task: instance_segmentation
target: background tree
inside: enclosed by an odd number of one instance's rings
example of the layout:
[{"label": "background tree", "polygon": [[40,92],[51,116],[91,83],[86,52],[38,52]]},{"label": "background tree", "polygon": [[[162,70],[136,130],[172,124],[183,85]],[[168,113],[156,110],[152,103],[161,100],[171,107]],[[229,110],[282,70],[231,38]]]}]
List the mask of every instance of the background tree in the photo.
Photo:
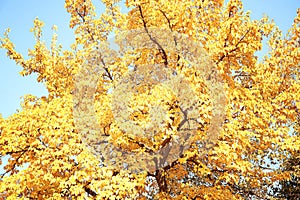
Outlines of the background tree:
[{"label": "background tree", "polygon": [[[0,157],[9,157],[0,180],[0,196],[5,199],[27,198],[48,199],[93,199],[171,199],[264,199],[271,198],[268,192],[276,181],[290,180],[290,173],[286,171],[276,171],[274,166],[281,165],[288,156],[300,150],[299,139],[288,132],[295,127],[300,106],[299,101],[300,92],[299,75],[299,38],[300,10],[287,36],[283,37],[278,27],[266,17],[259,20],[251,20],[248,12],[244,12],[242,2],[238,0],[232,0],[225,4],[222,0],[212,1],[174,1],[170,0],[148,1],[126,1],[129,13],[121,13],[117,1],[103,1],[106,7],[105,12],[97,15],[91,0],[66,0],[65,7],[71,16],[70,27],[74,29],[76,39],[69,50],[65,50],[56,42],[58,37],[54,34],[49,49],[42,40],[43,21],[35,18],[32,30],[36,39],[36,44],[28,53],[28,60],[16,51],[7,31],[1,39],[1,47],[7,51],[7,55],[23,68],[21,75],[38,74],[37,81],[44,82],[49,92],[48,96],[39,98],[29,95],[24,97],[21,110],[6,119],[0,119]],[[207,51],[224,83],[227,97],[226,116],[216,145],[203,154],[203,149],[198,144],[210,123],[209,117],[203,117],[203,129],[197,132],[197,139],[181,157],[155,172],[131,173],[125,170],[117,170],[107,166],[99,165],[99,160],[93,156],[82,142],[82,137],[76,128],[73,116],[73,97],[75,76],[85,62],[85,58],[107,41],[110,33],[138,29],[163,28],[186,35],[191,40],[198,42]],[[139,49],[132,52],[103,63],[103,72],[100,76],[95,97],[95,107],[98,123],[112,143],[137,152],[145,150],[137,144],[143,143],[155,149],[162,146],[162,141],[138,141],[122,132],[114,121],[110,106],[112,98],[109,91],[127,72],[129,62],[135,67],[146,64],[151,56],[154,63],[163,63],[187,77],[203,105],[203,115],[211,109],[210,102],[207,98],[207,89],[193,67],[187,68],[184,57],[176,61],[177,55],[164,56],[164,49],[155,48],[151,49]],[[261,49],[264,37],[268,39],[270,50],[261,62],[254,54]],[[142,123],[145,110],[139,110],[136,106],[132,105],[137,121]],[[170,110],[175,109],[176,105],[175,101],[170,101]],[[170,140],[175,138],[176,130],[168,135]],[[168,130],[164,130],[157,136],[164,137]],[[144,100],[142,96],[136,99],[138,103]]]}]

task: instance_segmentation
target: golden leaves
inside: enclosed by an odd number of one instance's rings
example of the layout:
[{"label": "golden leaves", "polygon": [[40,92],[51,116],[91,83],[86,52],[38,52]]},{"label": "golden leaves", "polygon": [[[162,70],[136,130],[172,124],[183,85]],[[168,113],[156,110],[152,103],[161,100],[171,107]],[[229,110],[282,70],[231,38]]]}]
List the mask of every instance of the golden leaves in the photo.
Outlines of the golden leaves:
[{"label": "golden leaves", "polygon": [[44,25],[44,23],[37,18],[34,20],[34,27],[30,29],[30,32],[33,32],[36,40],[38,42],[42,36],[42,30],[41,30]]},{"label": "golden leaves", "polygon": [[[42,30],[44,23],[38,19],[34,19],[34,26],[31,30],[36,38],[36,45],[29,51],[27,60],[15,50],[15,46],[8,36],[9,28],[0,40],[0,48],[7,50],[7,56],[23,67],[22,75],[28,75],[34,72],[38,74],[38,81],[45,83],[49,93],[47,97],[24,96],[21,110],[5,120],[0,116],[0,160],[5,167],[0,182],[0,195],[12,199],[17,196],[21,198],[60,199],[68,198],[89,199],[131,199],[135,198],[180,199],[245,199],[248,191],[260,196],[271,183],[264,183],[266,179],[274,181],[289,179],[289,173],[275,172],[275,167],[288,155],[299,151],[299,138],[290,134],[293,130],[299,132],[299,98],[300,94],[299,77],[299,11],[287,36],[283,38],[279,28],[266,17],[256,21],[250,19],[249,13],[243,11],[242,1],[232,0],[225,5],[223,1],[126,1],[130,13],[121,13],[117,1],[103,1],[106,6],[105,12],[98,16],[91,0],[65,0],[65,7],[71,16],[70,27],[74,28],[76,39],[70,50],[64,50],[57,42],[57,36],[54,32],[50,49],[42,41]],[[194,141],[183,155],[156,172],[145,171],[140,174],[129,173],[125,170],[116,170],[93,157],[83,145],[73,118],[74,76],[79,73],[80,66],[89,63],[85,60],[100,46],[105,53],[108,49],[104,43],[114,30],[117,35],[132,29],[145,29],[145,26],[150,29],[155,27],[164,28],[170,32],[186,34],[186,41],[195,40],[206,50],[217,66],[217,73],[221,75],[227,97],[226,118],[222,123],[222,129],[216,145],[205,154],[203,141],[213,120],[212,115],[214,106],[208,93],[210,89],[199,73],[199,69],[182,55],[166,51],[170,69],[176,70],[185,76],[197,98],[200,119]],[[160,145],[170,140],[184,144],[177,129],[182,118],[176,92],[159,86],[150,88],[145,86],[137,88],[138,93],[129,97],[128,116],[138,127],[155,129],[157,132],[149,137],[137,137],[135,129],[127,137],[119,124],[113,121],[115,116],[110,106],[112,102],[111,88],[116,87],[118,80],[128,74],[128,69],[149,64],[163,64],[165,60],[162,50],[143,47],[133,51],[129,51],[116,58],[114,54],[101,60],[104,68],[99,75],[99,80],[95,89],[95,104],[90,107],[91,112],[96,112],[96,120],[107,140],[116,146],[142,154],[148,149],[157,150]],[[265,36],[269,40],[270,52],[260,63],[254,54],[262,48],[262,40]],[[152,118],[158,122],[166,121],[166,126],[162,127],[154,126],[150,127]],[[121,102],[128,96],[127,90],[120,94]],[[161,104],[163,109],[150,109]],[[171,43],[176,43],[176,38],[171,38]],[[164,117],[154,118],[158,115],[163,113]],[[100,138],[95,137],[95,146]],[[192,50],[181,48],[192,54]],[[89,87],[88,78],[84,84]],[[127,157],[134,161],[136,157]],[[145,144],[141,149],[140,143]],[[183,93],[187,97],[191,94]],[[206,73],[205,67],[201,70]],[[3,156],[8,158],[7,163]]]}]

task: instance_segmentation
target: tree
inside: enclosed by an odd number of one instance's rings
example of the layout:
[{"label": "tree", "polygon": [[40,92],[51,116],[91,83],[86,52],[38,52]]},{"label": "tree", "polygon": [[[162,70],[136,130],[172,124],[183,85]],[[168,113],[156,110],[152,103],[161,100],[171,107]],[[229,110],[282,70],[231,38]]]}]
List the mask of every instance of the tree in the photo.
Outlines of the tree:
[{"label": "tree", "polygon": [[[126,6],[131,10],[127,13],[121,13],[118,5],[120,1],[103,1],[106,7],[106,11],[98,16],[91,0],[66,0],[65,7],[71,16],[70,27],[74,29],[76,39],[69,50],[64,50],[57,42],[57,35],[53,34],[52,45],[48,48],[42,40],[43,21],[35,18],[32,30],[36,39],[36,45],[28,52],[29,60],[16,51],[7,31],[1,39],[1,47],[7,51],[7,55],[24,68],[19,74],[26,76],[34,73],[38,74],[37,82],[45,82],[49,95],[40,98],[30,95],[24,97],[21,110],[6,119],[0,118],[0,156],[8,158],[0,182],[0,196],[5,199],[26,198],[49,199],[171,199],[270,199],[269,191],[275,181],[290,180],[290,173],[276,171],[274,166],[282,164],[289,154],[300,151],[299,140],[288,132],[295,127],[300,106],[299,101],[300,92],[299,75],[299,40],[300,9],[288,34],[284,38],[277,26],[266,17],[259,20],[251,20],[248,12],[244,12],[242,2],[238,0],[231,0],[226,4],[222,1],[173,1],[169,0],[149,1],[126,1]],[[137,172],[116,167],[101,155],[97,146],[104,142],[137,155],[148,153],[155,160],[151,153],[160,149],[167,150],[174,141],[185,142],[178,134],[186,115],[176,93],[164,88],[152,86],[153,80],[143,82],[143,87],[137,88],[128,101],[128,118],[140,127],[149,127],[151,113],[148,105],[160,105],[166,113],[164,127],[154,127],[155,132],[150,138],[146,135],[135,135],[136,130],[126,129],[113,117],[117,115],[112,107],[116,88],[124,91],[121,83],[136,70],[145,70],[148,63],[163,66],[162,75],[170,76],[178,74],[183,74],[195,94],[196,101],[197,119],[188,146],[176,159],[172,159],[156,168]],[[176,35],[184,35],[183,41],[193,41],[209,54],[210,64],[217,70],[212,74],[221,78],[226,95],[226,105],[217,139],[212,137],[213,145],[202,142],[207,136],[211,126],[218,119],[213,117],[214,107],[209,94],[210,89],[201,73],[184,50],[171,52],[167,47],[162,46],[158,36],[153,36],[158,28],[165,31],[170,37],[170,43],[178,47]],[[133,34],[132,30],[141,30],[150,43],[139,48],[126,48],[120,44],[126,50],[121,54],[105,56],[111,49],[106,43],[112,33],[122,36],[123,31]],[[84,102],[73,93],[84,95],[84,100],[93,100],[97,121],[92,117],[84,120],[83,127],[78,127],[79,120],[73,115],[89,114],[91,108],[83,108],[83,103],[76,106],[78,102]],[[271,51],[260,62],[254,54],[262,48],[262,40],[267,39]],[[98,62],[101,67],[97,79],[89,79],[93,65]],[[88,130],[91,126],[99,127],[102,136]],[[93,95],[84,89],[94,84],[96,88]],[[121,158],[114,155],[114,162],[124,162]],[[125,162],[133,162],[135,157]],[[86,85],[79,88],[78,83]],[[159,109],[155,114],[159,115]]]},{"label": "tree", "polygon": [[[280,170],[290,173],[290,178],[286,180],[281,180],[279,184],[275,185],[273,189],[274,193],[272,194],[276,197],[283,199],[295,200],[300,198],[300,176],[299,172],[300,164],[299,151],[295,151],[290,155],[288,155],[288,157],[283,163],[282,169]],[[298,139],[299,141],[299,120],[299,118],[297,123],[296,121],[295,131],[294,129],[294,134]]]},{"label": "tree", "polygon": [[273,191],[276,191],[276,195],[275,196],[285,199],[288,199],[295,200],[300,198],[299,193],[300,195],[300,188],[299,169],[299,156],[293,156],[295,157],[291,157],[286,163],[286,165],[285,170],[291,173],[291,176],[289,180],[285,180],[281,181],[279,187],[278,187]]}]

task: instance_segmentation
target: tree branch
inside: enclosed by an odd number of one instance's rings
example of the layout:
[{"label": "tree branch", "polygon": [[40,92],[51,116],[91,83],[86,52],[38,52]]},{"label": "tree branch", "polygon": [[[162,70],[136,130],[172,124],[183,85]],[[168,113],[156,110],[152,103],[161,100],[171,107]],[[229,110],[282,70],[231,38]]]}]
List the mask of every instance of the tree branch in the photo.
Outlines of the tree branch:
[{"label": "tree branch", "polygon": [[216,63],[218,65],[224,58],[229,56],[229,54],[235,51],[239,48],[238,46],[244,39],[249,32],[250,32],[251,28],[249,29],[245,32],[245,33],[235,45],[235,48],[231,50],[225,54],[224,53],[221,57]]},{"label": "tree branch", "polygon": [[163,60],[164,58],[164,64],[166,68],[168,65],[167,55],[165,51],[161,45],[161,44],[158,43],[155,39],[156,38],[153,38],[149,32],[149,30],[148,30],[146,22],[143,14],[142,9],[140,5],[138,5],[138,7],[140,14],[141,17],[143,22],[143,26],[146,32],[149,37],[149,39],[155,43],[159,48],[159,50],[162,54]]}]

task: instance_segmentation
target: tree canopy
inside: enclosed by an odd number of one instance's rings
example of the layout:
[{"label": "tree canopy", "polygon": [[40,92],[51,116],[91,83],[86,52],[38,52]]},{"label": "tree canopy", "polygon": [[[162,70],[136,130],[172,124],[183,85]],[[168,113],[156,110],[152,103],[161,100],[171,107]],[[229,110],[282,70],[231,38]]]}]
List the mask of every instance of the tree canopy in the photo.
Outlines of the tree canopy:
[{"label": "tree canopy", "polygon": [[[36,72],[38,82],[44,82],[49,95],[40,97],[25,95],[21,103],[22,109],[5,119],[0,117],[0,164],[4,165],[4,173],[0,175],[0,197],[4,199],[193,199],[263,199],[276,198],[274,186],[292,180],[299,184],[299,178],[295,178],[295,172],[285,161],[299,161],[300,142],[299,137],[300,101],[299,65],[300,59],[300,8],[289,32],[284,36],[274,22],[266,17],[252,21],[249,12],[245,12],[241,0],[192,1],[188,0],[126,1],[127,12],[122,14],[120,7],[121,1],[103,1],[106,10],[102,13],[97,13],[92,0],[65,0],[65,7],[70,16],[70,27],[74,30],[75,42],[66,50],[58,43],[56,32],[49,47],[43,41],[43,22],[36,17],[32,30],[37,43],[28,52],[28,59],[16,51],[15,45],[9,37],[9,29],[0,40],[0,47],[6,51],[8,56],[24,69],[19,73],[24,77]],[[268,41],[269,51],[261,60],[254,54],[262,49],[264,39]],[[152,152],[161,152],[159,156],[171,155],[172,149],[178,154],[160,163]],[[124,39],[118,42],[121,53],[116,53],[117,49],[108,45],[111,37]],[[130,164],[144,170],[127,169],[123,164]],[[163,85],[158,83],[166,79],[171,80]],[[128,83],[133,80],[135,84],[133,89]],[[189,130],[183,122],[195,128]],[[140,160],[139,155],[144,155],[145,160]],[[150,64],[159,68],[149,68]],[[145,75],[139,80],[139,74]],[[146,167],[152,163],[154,167]],[[297,168],[299,174],[299,162]]]}]

